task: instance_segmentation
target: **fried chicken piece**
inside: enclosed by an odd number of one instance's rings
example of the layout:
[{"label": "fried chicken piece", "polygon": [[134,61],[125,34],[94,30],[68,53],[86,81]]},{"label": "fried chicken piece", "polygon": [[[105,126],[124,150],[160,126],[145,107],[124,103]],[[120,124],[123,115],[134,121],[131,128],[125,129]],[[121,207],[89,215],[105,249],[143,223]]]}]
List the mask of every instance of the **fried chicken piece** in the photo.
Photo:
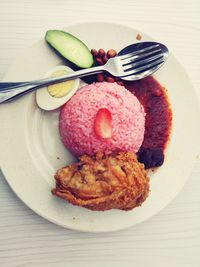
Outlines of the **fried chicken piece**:
[{"label": "fried chicken piece", "polygon": [[56,183],[56,187],[52,191],[53,194],[68,201],[73,204],[87,208],[91,210],[102,211],[112,209],[130,210],[142,204],[148,196],[149,190],[149,179],[145,170],[144,165],[138,162],[136,156],[131,152],[121,152],[117,154],[105,155],[99,153],[93,158],[86,155],[80,157],[80,162],[74,164],[63,168],[57,171],[55,175]]}]

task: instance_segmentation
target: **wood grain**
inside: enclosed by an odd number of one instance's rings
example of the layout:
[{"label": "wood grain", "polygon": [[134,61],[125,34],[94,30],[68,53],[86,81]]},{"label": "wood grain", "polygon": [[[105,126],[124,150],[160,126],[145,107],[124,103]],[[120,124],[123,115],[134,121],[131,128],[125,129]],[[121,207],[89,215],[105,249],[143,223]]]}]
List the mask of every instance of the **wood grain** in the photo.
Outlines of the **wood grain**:
[{"label": "wood grain", "polygon": [[[160,213],[144,223],[123,231],[107,234],[92,234],[76,232],[61,228],[43,219],[34,213],[20,201],[10,189],[2,174],[0,176],[0,266],[4,267],[23,266],[77,266],[102,266],[181,267],[195,267],[200,266],[200,162],[199,159],[190,179],[181,192],[171,204]],[[45,31],[50,28],[59,28],[69,24],[84,21],[108,21],[126,24],[145,32],[166,43],[185,68],[193,83],[200,97],[200,81],[199,77],[200,63],[199,51],[200,43],[200,0],[170,0],[166,1],[148,0],[133,1],[105,0],[98,1],[90,0],[59,0],[55,1],[49,0],[0,0],[0,79],[2,78],[14,58],[39,39],[43,38]]]}]

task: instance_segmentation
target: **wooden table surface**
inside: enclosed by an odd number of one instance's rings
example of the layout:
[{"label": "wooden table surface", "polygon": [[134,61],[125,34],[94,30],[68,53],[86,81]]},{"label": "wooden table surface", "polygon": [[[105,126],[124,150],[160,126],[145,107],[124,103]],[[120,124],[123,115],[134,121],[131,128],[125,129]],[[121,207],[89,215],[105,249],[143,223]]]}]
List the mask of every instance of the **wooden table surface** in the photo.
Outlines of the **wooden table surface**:
[{"label": "wooden table surface", "polygon": [[[179,195],[161,212],[149,220],[134,227],[118,232],[103,234],[96,234],[82,233],[64,229],[49,222],[38,216],[22,203],[10,189],[4,177],[0,175],[0,267],[25,266],[77,266],[95,266],[168,267],[195,267],[200,266],[200,160],[199,160],[190,178]],[[151,35],[158,40],[167,44],[180,62],[184,66],[194,85],[199,97],[200,93],[200,0],[170,0],[166,1],[158,0],[114,0],[103,0],[99,1],[91,0],[0,0],[0,80],[15,57],[34,42],[43,37],[46,30],[52,28],[60,28],[72,23],[88,21],[101,21],[122,23],[141,30]]]}]

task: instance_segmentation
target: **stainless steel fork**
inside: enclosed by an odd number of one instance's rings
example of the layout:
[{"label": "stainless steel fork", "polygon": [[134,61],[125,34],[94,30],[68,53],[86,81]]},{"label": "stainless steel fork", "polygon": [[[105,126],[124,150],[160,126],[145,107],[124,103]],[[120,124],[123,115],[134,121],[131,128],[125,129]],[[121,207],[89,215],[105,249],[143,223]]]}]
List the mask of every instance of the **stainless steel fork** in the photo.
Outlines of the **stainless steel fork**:
[{"label": "stainless steel fork", "polygon": [[134,44],[123,49],[119,55],[113,58],[110,58],[105,65],[79,70],[69,74],[62,76],[57,77],[25,82],[7,82],[0,83],[0,103],[7,101],[10,101],[24,94],[44,86],[77,78],[83,77],[85,76],[102,72],[107,72],[116,77],[118,77],[124,80],[138,80],[150,75],[163,65],[165,61],[168,56],[168,50],[166,46],[162,44],[154,42],[144,42],[140,43]]}]

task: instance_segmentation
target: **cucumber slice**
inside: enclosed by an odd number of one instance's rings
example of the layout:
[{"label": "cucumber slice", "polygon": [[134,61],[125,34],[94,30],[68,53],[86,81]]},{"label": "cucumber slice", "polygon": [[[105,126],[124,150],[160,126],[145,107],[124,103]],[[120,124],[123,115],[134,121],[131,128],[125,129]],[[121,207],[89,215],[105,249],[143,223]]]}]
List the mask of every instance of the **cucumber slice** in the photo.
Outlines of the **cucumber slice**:
[{"label": "cucumber slice", "polygon": [[63,31],[57,30],[48,30],[46,33],[45,39],[50,46],[51,46],[57,51],[65,58],[74,64],[81,68],[88,68],[92,66],[94,62],[93,57],[90,51],[86,45],[80,40],[71,34]]}]

